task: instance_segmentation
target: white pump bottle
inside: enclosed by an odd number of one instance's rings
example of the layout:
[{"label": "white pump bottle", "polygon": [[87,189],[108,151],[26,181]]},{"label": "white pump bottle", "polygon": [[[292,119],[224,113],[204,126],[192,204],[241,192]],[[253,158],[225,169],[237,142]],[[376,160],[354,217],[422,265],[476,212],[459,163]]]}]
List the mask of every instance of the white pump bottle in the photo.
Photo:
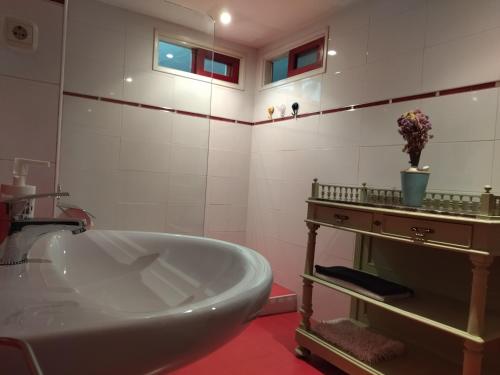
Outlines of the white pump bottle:
[{"label": "white pump bottle", "polygon": [[[2,200],[22,196],[36,194],[36,186],[30,185],[26,185],[26,180],[29,170],[29,165],[37,165],[50,167],[50,161],[44,161],[20,158],[15,158],[13,165],[13,179],[12,184],[2,184],[0,188],[1,198]],[[29,204],[22,203],[22,208],[23,212],[16,212],[17,215],[21,215],[24,218],[32,218],[34,215],[34,200],[30,200]]]}]

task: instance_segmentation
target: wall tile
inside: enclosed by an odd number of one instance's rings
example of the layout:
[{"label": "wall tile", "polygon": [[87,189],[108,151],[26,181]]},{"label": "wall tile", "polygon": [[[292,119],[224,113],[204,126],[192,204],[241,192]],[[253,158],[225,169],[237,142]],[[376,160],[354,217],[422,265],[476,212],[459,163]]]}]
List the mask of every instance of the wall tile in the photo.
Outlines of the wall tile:
[{"label": "wall tile", "polygon": [[226,205],[218,205],[208,204],[206,207],[206,229],[209,231],[233,231],[240,232],[246,230],[246,217],[247,213],[246,206]]},{"label": "wall tile", "polygon": [[250,153],[251,146],[252,132],[253,128],[250,126],[211,120],[210,123],[210,149],[218,149],[230,151],[238,151],[248,153]]},{"label": "wall tile", "polygon": [[410,11],[395,16],[390,14],[374,18],[370,25],[370,32],[367,57],[369,62],[380,59],[386,59],[390,56],[397,57],[399,53],[409,51],[422,50],[424,46],[424,40],[426,31],[425,27],[415,27],[409,26],[409,22],[414,25],[425,25],[426,17],[425,6],[425,2],[420,2],[421,6],[416,7]]},{"label": "wall tile", "polygon": [[408,162],[409,158],[407,154],[403,153],[401,146],[380,146],[376,147],[360,147],[358,185],[366,183],[370,186],[400,189],[400,171],[409,167]]},{"label": "wall tile", "polygon": [[474,192],[483,192],[483,186],[491,183],[491,161],[493,158],[494,141],[481,141],[483,142],[429,143],[422,153],[422,165],[430,164],[431,170],[431,174],[428,185],[429,189],[453,191]]},{"label": "wall tile", "polygon": [[359,110],[361,117],[361,138],[360,145],[365,146],[399,145],[405,143],[402,137],[398,132],[397,119],[404,113],[421,107],[421,100],[411,101],[361,109]]},{"label": "wall tile", "polygon": [[493,140],[495,133],[495,125],[497,114],[497,106],[498,88],[478,91],[427,99],[422,100],[422,110],[430,117],[433,127],[434,140],[438,142],[461,141],[486,140]]},{"label": "wall tile", "polygon": [[200,81],[193,79],[188,79],[176,76],[175,78],[174,99],[174,108],[187,111],[191,111],[204,114],[210,114],[211,98],[211,83]]},{"label": "wall tile", "polygon": [[211,150],[209,154],[208,174],[211,176],[226,177],[234,177],[247,178],[249,173],[249,161],[248,154],[233,151],[217,150]]},{"label": "wall tile", "polygon": [[172,142],[172,131],[174,114],[166,111],[160,111],[123,105],[123,121],[122,138],[133,140],[138,140],[163,144],[168,144]]},{"label": "wall tile", "polygon": [[328,46],[328,50],[333,49],[338,53],[334,56],[327,55],[327,68],[334,72],[355,67],[366,64],[367,58],[368,36],[368,28],[361,28],[345,34],[338,34],[332,31],[330,34],[330,39]]},{"label": "wall tile", "polygon": [[377,0],[373,1],[369,1],[369,5],[370,15],[371,19],[376,20],[390,16],[394,18],[404,17],[404,14],[413,11],[420,9],[426,5],[426,0]]},{"label": "wall tile", "polygon": [[208,150],[201,148],[191,147],[180,145],[172,145],[172,153],[170,167],[171,172],[175,174],[191,174],[201,176],[206,175],[207,171],[207,158]]},{"label": "wall tile", "polygon": [[173,133],[172,142],[176,144],[204,148],[208,148],[209,136],[209,119],[182,115],[174,115],[173,128]]},{"label": "wall tile", "polygon": [[367,70],[366,65],[354,68],[341,70],[339,74],[329,69],[323,76],[321,99],[321,109],[323,110],[353,105],[366,102],[367,78]]},{"label": "wall tile", "polygon": [[157,172],[168,172],[173,148],[169,145],[158,143],[139,141],[128,139],[122,139],[120,147],[120,155],[119,168],[122,170],[131,170]]},{"label": "wall tile", "polygon": [[123,230],[148,231],[162,232],[165,225],[165,205],[157,203],[152,204],[138,203],[121,203],[116,206],[116,228]]},{"label": "wall tile", "polygon": [[204,230],[203,226],[204,218],[204,205],[187,205],[169,204],[167,207],[165,231],[171,233],[177,233],[203,236]]},{"label": "wall tile", "polygon": [[342,146],[351,146],[358,145],[360,141],[361,117],[362,110],[354,110],[327,114],[319,116],[319,120],[317,140],[318,140],[317,145],[321,148],[326,148]]},{"label": "wall tile", "polygon": [[498,43],[500,36],[500,28],[434,46],[426,49],[424,55],[423,78],[422,87],[424,91],[449,88],[495,80],[500,79],[500,68],[498,64],[500,57],[500,46]]},{"label": "wall tile", "polygon": [[[17,1],[13,0],[0,2],[0,14],[34,22],[38,28],[38,46],[35,52],[29,52],[25,50],[20,50],[7,47],[0,39],[0,74],[44,82],[59,83],[60,79],[61,59],[64,7],[59,4],[46,1],[42,2],[35,0]],[[0,18],[0,27],[3,33],[3,22]]]},{"label": "wall tile", "polygon": [[171,174],[168,187],[168,200],[169,204],[190,204],[203,205],[205,201],[206,189],[207,179],[206,181],[206,176],[200,175],[178,174]]},{"label": "wall tile", "polygon": [[245,90],[239,90],[215,84],[212,87],[211,110],[211,114],[216,116],[247,121],[253,121],[253,109],[254,111],[253,101],[254,91],[249,87],[253,86],[247,82],[245,85]]},{"label": "wall tile", "polygon": [[120,136],[122,124],[122,106],[110,103],[65,95],[63,98],[63,123],[65,128],[74,128],[89,131],[108,136]]},{"label": "wall tile", "polygon": [[496,0],[477,0],[473,1],[463,0],[440,0],[428,2],[428,18],[427,27],[426,44],[430,46],[487,30],[500,26],[500,2]]},{"label": "wall tile", "polygon": [[493,188],[493,193],[499,196],[500,192],[500,141],[496,140],[494,143],[494,157],[492,165],[492,179],[491,184]]},{"label": "wall tile", "polygon": [[318,126],[320,119],[319,115],[288,120],[277,123],[276,138],[273,140],[276,142],[278,149],[288,151],[308,149],[315,147],[318,143]]},{"label": "wall tile", "polygon": [[169,181],[169,175],[165,173],[160,173],[137,171],[121,171],[118,173],[119,189],[119,201],[122,203],[166,203],[168,199]]},{"label": "wall tile", "polygon": [[381,59],[367,65],[367,101],[373,101],[409,95],[416,93],[421,91],[422,63],[422,52],[417,49],[409,53],[401,53],[393,57]]},{"label": "wall tile", "polygon": [[57,85],[36,82],[32,81],[0,76],[0,112],[2,116],[0,124],[0,132],[4,136],[8,134],[9,142],[3,142],[0,148],[0,158],[10,160],[16,157],[21,157],[44,160],[55,161],[56,155],[57,124],[58,114],[59,89]]},{"label": "wall tile", "polygon": [[248,178],[222,177],[216,177],[208,176],[207,195],[207,204],[222,204],[245,205],[247,204],[249,184]]}]

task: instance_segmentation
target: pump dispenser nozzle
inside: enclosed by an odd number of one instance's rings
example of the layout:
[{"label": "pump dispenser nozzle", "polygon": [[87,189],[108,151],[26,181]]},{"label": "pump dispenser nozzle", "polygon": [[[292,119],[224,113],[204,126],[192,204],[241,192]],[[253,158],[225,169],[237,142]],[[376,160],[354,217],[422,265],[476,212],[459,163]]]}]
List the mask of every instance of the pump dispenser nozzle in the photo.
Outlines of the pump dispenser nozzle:
[{"label": "pump dispenser nozzle", "polygon": [[13,165],[13,186],[24,186],[26,183],[26,178],[28,174],[29,170],[29,165],[38,165],[43,166],[50,167],[50,161],[45,161],[29,159],[19,158],[15,158]]}]

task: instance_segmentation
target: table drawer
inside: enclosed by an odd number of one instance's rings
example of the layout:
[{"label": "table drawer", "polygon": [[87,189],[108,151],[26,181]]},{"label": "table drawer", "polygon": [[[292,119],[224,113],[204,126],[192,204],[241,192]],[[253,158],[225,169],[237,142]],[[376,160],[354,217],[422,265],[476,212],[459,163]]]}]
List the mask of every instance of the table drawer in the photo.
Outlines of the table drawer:
[{"label": "table drawer", "polygon": [[317,205],[312,211],[312,215],[309,219],[328,224],[334,225],[340,227],[350,228],[365,231],[371,231],[372,223],[372,213],[360,211]]},{"label": "table drawer", "polygon": [[467,224],[455,223],[427,220],[415,219],[389,215],[382,215],[380,232],[381,234],[412,239],[416,241],[463,247],[470,248],[472,243],[472,226]]}]

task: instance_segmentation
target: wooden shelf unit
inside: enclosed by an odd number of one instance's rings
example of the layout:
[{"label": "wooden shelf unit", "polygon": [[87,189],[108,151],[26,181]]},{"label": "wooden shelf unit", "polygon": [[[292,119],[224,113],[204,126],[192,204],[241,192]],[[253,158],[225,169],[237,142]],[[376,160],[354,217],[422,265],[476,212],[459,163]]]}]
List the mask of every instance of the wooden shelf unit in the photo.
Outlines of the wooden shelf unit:
[{"label": "wooden shelf unit", "polygon": [[[454,374],[471,375],[500,374],[500,368],[490,371],[483,366],[483,353],[486,343],[500,339],[500,312],[487,306],[487,294],[489,269],[495,258],[500,255],[500,217],[491,215],[460,215],[406,210],[400,206],[394,208],[318,199],[318,184],[316,179],[312,187],[312,198],[307,200],[308,208],[306,223],[309,229],[305,267],[303,276],[302,321],[296,333],[298,355],[315,354],[327,360],[350,374],[403,374],[407,375]],[[415,297],[387,302],[380,301],[316,276],[314,272],[314,260],[317,231],[320,226],[329,227],[353,232],[404,246],[412,245],[410,250],[417,251],[421,247],[452,254],[469,257],[472,276],[466,303],[440,293],[439,284],[431,293],[417,288]],[[454,336],[463,341],[463,358],[457,360],[461,365],[444,359],[437,353],[402,339],[408,349],[406,354],[398,358],[371,365],[362,362],[316,335],[311,327],[312,305],[312,290],[314,284],[326,287],[378,308],[384,311],[424,325],[435,331]],[[480,197],[492,202],[499,202],[488,190]]]}]

